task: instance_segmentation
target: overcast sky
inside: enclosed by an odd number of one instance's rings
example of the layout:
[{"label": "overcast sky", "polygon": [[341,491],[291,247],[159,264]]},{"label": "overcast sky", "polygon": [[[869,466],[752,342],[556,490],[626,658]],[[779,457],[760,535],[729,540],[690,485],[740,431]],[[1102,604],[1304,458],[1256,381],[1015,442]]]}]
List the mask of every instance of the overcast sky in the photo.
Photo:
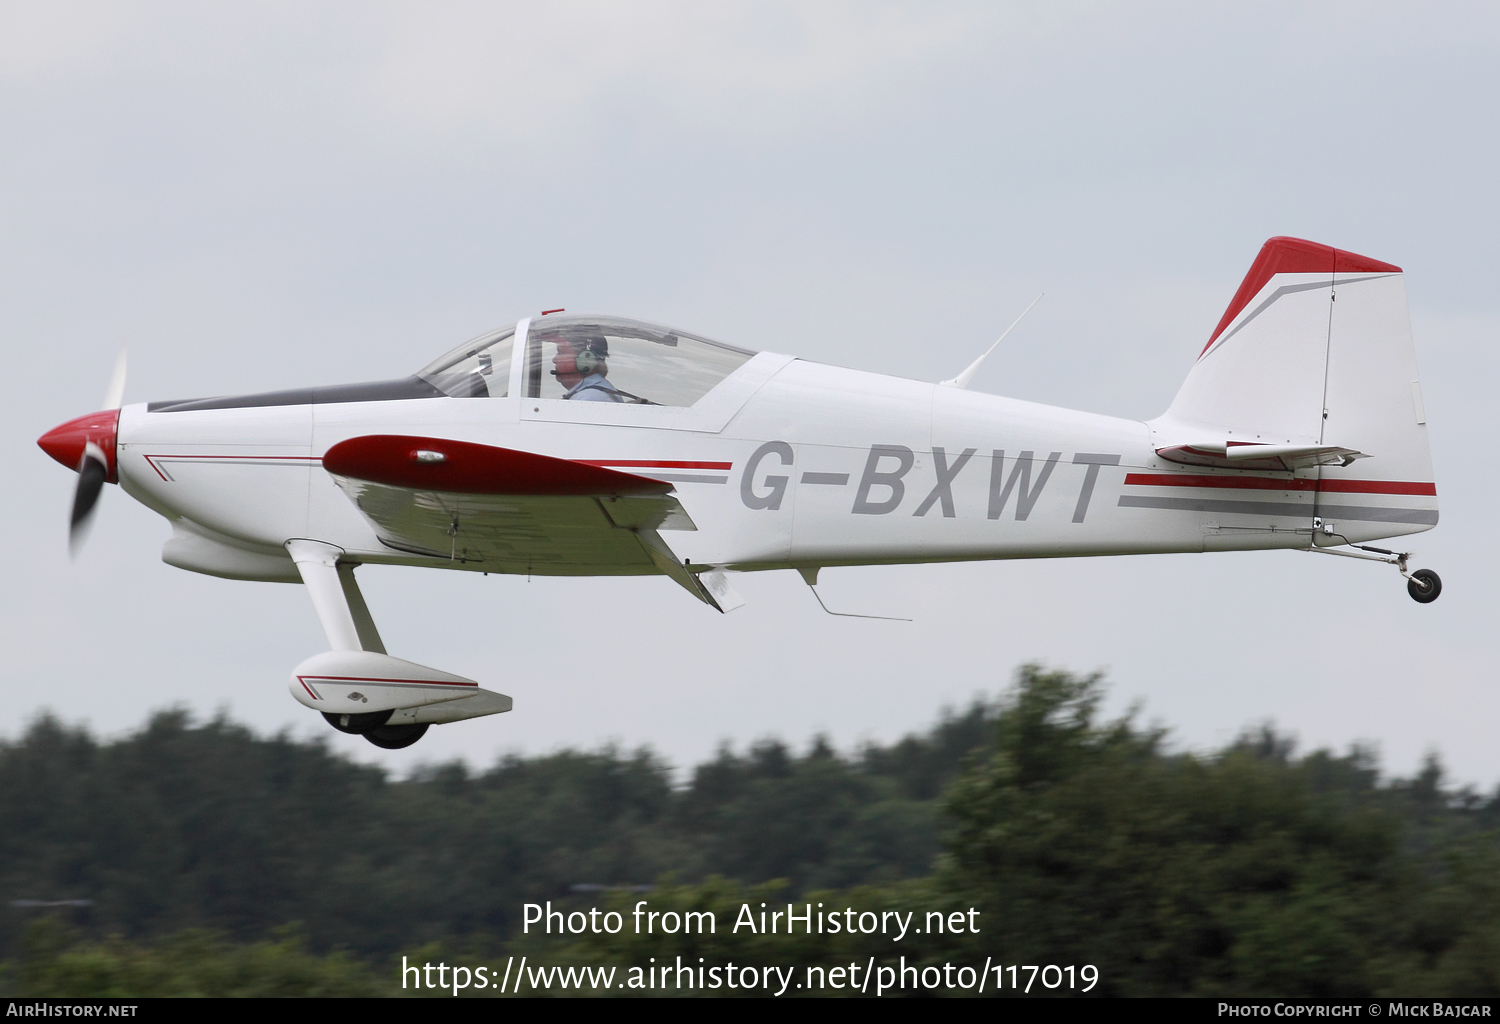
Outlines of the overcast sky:
[{"label": "overcast sky", "polygon": [[[396,770],[457,755],[484,766],[499,752],[649,743],[680,765],[762,737],[891,740],[976,694],[999,692],[1022,661],[1108,674],[1114,712],[1138,701],[1187,748],[1206,749],[1268,719],[1312,746],[1375,742],[1398,774],[1437,749],[1457,778],[1488,788],[1500,781],[1494,550],[1497,454],[1490,450],[1500,322],[1496,120],[1500,22],[1493,5],[834,3],[0,3],[0,343],[3,353],[6,580],[0,600],[0,660],[12,736],[44,709],[115,736],[169,705],[308,736]],[[1042,290],[1047,296],[975,379],[974,389],[1144,420],[1165,409],[1265,238],[1282,233],[1311,238],[1405,267],[1442,509],[1442,525],[1411,543],[1446,584],[1439,602],[1416,605],[1393,569],[1291,551],[824,570],[821,588],[833,609],[914,617],[910,625],[825,617],[792,571],[739,576],[747,607],[719,617],[663,578],[525,579],[386,567],[361,569],[363,588],[392,653],[474,678],[515,698],[512,714],[436,728],[410,750],[389,753],[333,732],[286,693],[288,670],[326,645],[302,587],[222,581],[165,566],[166,521],[109,487],[86,550],[70,563],[65,528],[75,479],[34,446],[41,432],[98,406],[119,348],[130,350],[129,402],[404,376],[470,335],[546,308],[605,311],[670,323],[735,344],[930,381],[955,375]],[[579,642],[581,620],[605,663]]]}]

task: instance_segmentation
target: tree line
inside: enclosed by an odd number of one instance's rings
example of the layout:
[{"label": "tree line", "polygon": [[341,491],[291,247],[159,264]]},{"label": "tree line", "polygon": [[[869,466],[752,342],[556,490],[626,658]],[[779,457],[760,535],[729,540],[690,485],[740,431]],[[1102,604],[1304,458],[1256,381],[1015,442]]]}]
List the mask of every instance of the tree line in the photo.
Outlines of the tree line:
[{"label": "tree line", "polygon": [[[182,712],[159,713],[137,734],[107,743],[46,718],[0,749],[0,888],[10,901],[90,900],[87,906],[52,910],[7,905],[0,930],[6,989],[18,994],[150,994],[156,992],[394,994],[399,956],[528,955],[554,963],[642,965],[652,958],[813,965],[876,961],[1094,965],[1099,995],[1497,995],[1500,985],[1500,797],[1446,786],[1435,758],[1412,779],[1384,778],[1371,749],[1297,754],[1289,739],[1264,727],[1209,755],[1175,751],[1163,730],[1101,717],[1102,680],[1025,665],[1004,695],[975,703],[898,742],[840,753],[820,738],[799,752],[776,740],[718,753],[675,786],[670,766],[646,748],[506,757],[480,773],[454,762],[398,779],[340,757],[324,743],[260,737],[222,718],[197,724]],[[746,904],[819,903],[911,914],[978,912],[981,928],[891,936],[844,931],[787,936],[718,927],[712,934],[521,933],[524,904],[628,913],[643,898],[656,911],[711,911],[727,925]]]}]

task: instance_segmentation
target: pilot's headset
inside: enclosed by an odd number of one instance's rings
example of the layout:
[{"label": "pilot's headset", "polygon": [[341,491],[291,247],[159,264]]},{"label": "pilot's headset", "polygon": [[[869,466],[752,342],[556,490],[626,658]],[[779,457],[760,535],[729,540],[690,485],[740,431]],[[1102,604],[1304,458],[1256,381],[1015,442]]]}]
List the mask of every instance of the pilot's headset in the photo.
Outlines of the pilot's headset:
[{"label": "pilot's headset", "polygon": [[587,376],[597,372],[605,363],[608,357],[608,348],[606,338],[596,336],[579,339],[568,339],[570,344],[576,349],[573,356],[562,356],[557,360],[555,373],[577,373]]}]

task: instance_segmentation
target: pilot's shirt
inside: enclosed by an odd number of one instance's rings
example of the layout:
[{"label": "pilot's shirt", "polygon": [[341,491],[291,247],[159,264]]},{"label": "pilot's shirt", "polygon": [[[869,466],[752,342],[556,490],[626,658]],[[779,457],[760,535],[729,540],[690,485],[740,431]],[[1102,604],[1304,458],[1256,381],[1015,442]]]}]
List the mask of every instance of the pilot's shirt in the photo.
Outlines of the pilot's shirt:
[{"label": "pilot's shirt", "polygon": [[562,396],[566,400],[622,403],[623,398],[604,376],[596,373],[586,377]]}]

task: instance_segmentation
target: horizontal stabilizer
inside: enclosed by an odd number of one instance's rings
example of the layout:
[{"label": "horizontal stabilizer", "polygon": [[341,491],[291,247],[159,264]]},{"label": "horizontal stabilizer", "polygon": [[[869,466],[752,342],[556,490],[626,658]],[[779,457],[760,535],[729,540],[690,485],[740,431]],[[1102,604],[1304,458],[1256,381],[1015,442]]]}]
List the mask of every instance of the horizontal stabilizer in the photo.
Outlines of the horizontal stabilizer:
[{"label": "horizontal stabilizer", "polygon": [[1184,464],[1243,469],[1278,470],[1288,471],[1322,465],[1348,466],[1358,459],[1369,458],[1368,454],[1349,448],[1332,445],[1302,444],[1265,444],[1250,442],[1221,441],[1176,445],[1157,449],[1157,454],[1163,459]]},{"label": "horizontal stabilizer", "polygon": [[1348,466],[1358,459],[1369,458],[1367,454],[1348,448],[1330,445],[1254,444],[1250,443],[1229,442],[1226,446],[1226,457],[1232,464],[1242,464],[1248,460],[1279,458],[1289,469],[1332,464]]}]

